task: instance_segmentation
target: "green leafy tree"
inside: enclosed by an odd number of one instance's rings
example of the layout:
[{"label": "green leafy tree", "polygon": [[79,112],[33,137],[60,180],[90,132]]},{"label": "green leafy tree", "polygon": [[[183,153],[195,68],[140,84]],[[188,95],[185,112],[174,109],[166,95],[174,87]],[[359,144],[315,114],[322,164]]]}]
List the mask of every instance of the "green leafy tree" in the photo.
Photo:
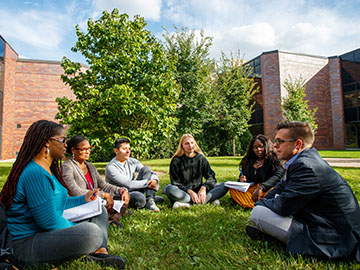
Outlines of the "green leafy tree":
[{"label": "green leafy tree", "polygon": [[56,117],[64,124],[70,124],[69,135],[80,133],[88,137],[95,148],[93,160],[108,160],[113,155],[112,146],[115,139],[121,136],[130,138],[133,152],[137,157],[148,158],[158,150],[167,138],[174,130],[175,120],[174,115],[178,94],[178,90],[174,75],[174,64],[167,56],[164,48],[149,31],[145,29],[146,23],[142,17],[136,15],[133,20],[129,20],[127,14],[120,14],[116,8],[110,13],[104,11],[101,18],[95,21],[89,19],[87,23],[87,32],[83,33],[77,25],[76,32],[78,40],[72,50],[74,52],[80,52],[86,59],[89,68],[82,67],[79,63],[75,63],[66,58],[61,62],[64,69],[63,81],[70,86],[75,96],[74,100],[65,97],[57,99],[59,112]]},{"label": "green leafy tree", "polygon": [[290,76],[284,81],[283,85],[286,90],[288,94],[280,99],[281,109],[285,120],[290,121],[299,121],[308,122],[311,126],[315,133],[317,129],[316,119],[315,115],[318,108],[314,108],[313,110],[310,110],[308,104],[308,100],[305,100],[306,94],[305,95],[306,87],[305,79],[301,77],[297,78],[299,79],[292,80]]},{"label": "green leafy tree", "polygon": [[231,54],[230,58],[223,53],[221,58],[213,72],[212,77],[212,86],[209,92],[209,104],[208,109],[212,116],[209,122],[204,123],[203,132],[203,139],[206,143],[209,153],[215,155],[223,155],[236,154],[236,152],[242,152],[247,146],[250,135],[248,131],[249,125],[248,123],[251,117],[254,103],[252,99],[258,88],[253,77],[251,78],[252,70],[240,56],[240,54],[235,55]]},{"label": "green leafy tree", "polygon": [[177,137],[185,133],[190,133],[196,136],[201,132],[203,120],[207,118],[205,107],[206,107],[208,82],[211,65],[211,61],[209,58],[209,50],[212,44],[212,38],[205,36],[203,30],[197,35],[195,31],[184,28],[179,29],[174,26],[176,32],[170,34],[167,30],[163,36],[165,40],[165,45],[169,55],[176,60],[176,67],[175,76],[177,81],[180,86],[180,93],[177,102],[176,116],[178,120],[176,126]]}]

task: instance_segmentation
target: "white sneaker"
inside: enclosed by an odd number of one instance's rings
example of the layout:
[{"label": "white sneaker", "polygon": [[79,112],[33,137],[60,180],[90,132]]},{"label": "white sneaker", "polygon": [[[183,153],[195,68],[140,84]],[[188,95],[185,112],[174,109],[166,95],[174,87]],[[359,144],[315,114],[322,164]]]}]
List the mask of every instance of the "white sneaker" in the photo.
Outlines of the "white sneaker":
[{"label": "white sneaker", "polygon": [[146,208],[146,209],[154,212],[158,212],[160,211],[158,207],[156,205],[153,198],[151,198],[147,201]]},{"label": "white sneaker", "polygon": [[190,203],[185,203],[177,201],[173,204],[173,209],[175,209],[181,207],[190,208],[191,204],[190,206]]},{"label": "white sneaker", "polygon": [[220,201],[217,199],[212,202],[210,203],[215,206],[220,206]]}]

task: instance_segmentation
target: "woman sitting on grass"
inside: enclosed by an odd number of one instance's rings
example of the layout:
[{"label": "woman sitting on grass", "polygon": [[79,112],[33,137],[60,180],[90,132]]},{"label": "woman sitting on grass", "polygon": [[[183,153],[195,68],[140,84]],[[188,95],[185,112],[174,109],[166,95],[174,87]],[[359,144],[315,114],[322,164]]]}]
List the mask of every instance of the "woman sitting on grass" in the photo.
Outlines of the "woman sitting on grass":
[{"label": "woman sitting on grass", "polygon": [[284,174],[284,169],[281,165],[273,149],[271,141],[261,134],[253,137],[249,145],[247,153],[240,162],[240,168],[239,182],[250,182],[254,183],[245,193],[234,189],[230,189],[230,194],[233,200],[239,204],[244,208],[253,208],[256,201],[264,197],[267,193],[276,183],[280,181]]},{"label": "woman sitting on grass", "polygon": [[105,182],[105,181],[100,175],[94,165],[87,161],[89,159],[92,147],[84,136],[80,135],[76,135],[67,142],[67,153],[72,154],[72,158],[64,162],[62,166],[63,168],[63,178],[69,189],[71,196],[79,196],[85,194],[90,190],[99,188],[99,196],[103,197],[107,202],[107,208],[111,209],[114,203],[113,196],[118,197],[115,199],[124,200],[124,205],[121,210],[120,214],[110,215],[110,222],[122,227],[123,227],[121,223],[119,223],[119,219],[125,212],[129,203],[129,194],[126,188],[116,186]]},{"label": "woman sitting on grass", "polygon": [[[192,135],[188,134],[184,134],[180,141],[176,152],[172,158],[170,165],[170,176],[171,184],[164,187],[164,192],[170,200],[175,202],[173,206],[174,209],[180,207],[190,207],[190,203],[203,204],[210,202],[219,205],[220,203],[218,199],[224,196],[228,190],[223,183],[216,184],[215,173],[210,167],[209,163],[203,154]],[[203,184],[203,178],[205,178],[205,182]]]},{"label": "woman sitting on grass", "polygon": [[32,124],[28,129],[16,160],[1,193],[0,199],[7,211],[8,228],[13,238],[13,247],[16,264],[23,266],[35,266],[43,264],[57,265],[70,260],[89,254],[87,258],[92,261],[96,261],[103,264],[121,268],[125,267],[125,260],[121,257],[109,255],[107,251],[107,235],[108,231],[107,212],[103,207],[103,213],[88,220],[77,224],[70,222],[62,216],[65,209],[80,205],[95,199],[97,190],[89,191],[84,196],[74,197],[69,197],[67,188],[62,178],[59,164],[65,153],[66,141],[64,128],[59,124],[45,120],[41,120]]}]

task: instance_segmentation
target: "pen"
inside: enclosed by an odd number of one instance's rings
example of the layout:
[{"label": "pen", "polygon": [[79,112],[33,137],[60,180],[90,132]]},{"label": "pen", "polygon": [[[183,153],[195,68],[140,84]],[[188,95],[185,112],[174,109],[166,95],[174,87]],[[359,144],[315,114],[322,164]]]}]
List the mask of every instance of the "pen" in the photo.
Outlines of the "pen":
[{"label": "pen", "polygon": [[[95,190],[94,189],[92,185],[90,181],[89,183],[88,183],[91,190]],[[96,197],[96,192],[92,195]]]},{"label": "pen", "polygon": [[239,166],[240,175],[243,176],[243,173],[240,167]]}]

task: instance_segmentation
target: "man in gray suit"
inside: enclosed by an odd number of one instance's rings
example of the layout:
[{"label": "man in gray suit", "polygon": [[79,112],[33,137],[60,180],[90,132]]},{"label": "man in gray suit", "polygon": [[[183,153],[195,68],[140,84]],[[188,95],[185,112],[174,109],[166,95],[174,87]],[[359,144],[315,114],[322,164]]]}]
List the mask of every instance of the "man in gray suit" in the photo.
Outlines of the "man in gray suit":
[{"label": "man in gray suit", "polygon": [[360,259],[359,237],[360,233],[360,215],[359,204],[347,182],[321,158],[318,152],[312,146],[314,139],[313,131],[308,123],[300,122],[284,122],[277,125],[274,145],[278,158],[285,161],[286,177],[280,182],[261,200],[256,202],[250,218],[255,226],[247,226],[246,231],[249,236],[254,239],[266,239],[268,234],[286,244],[287,251],[292,254],[299,254],[330,259],[356,259],[359,263]]}]

